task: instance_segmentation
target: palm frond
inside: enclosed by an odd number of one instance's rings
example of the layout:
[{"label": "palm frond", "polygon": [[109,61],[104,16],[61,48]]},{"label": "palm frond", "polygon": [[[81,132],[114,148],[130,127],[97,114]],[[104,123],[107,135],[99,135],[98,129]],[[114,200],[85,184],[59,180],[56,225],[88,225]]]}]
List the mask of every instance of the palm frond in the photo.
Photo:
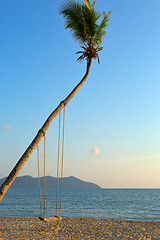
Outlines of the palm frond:
[{"label": "palm frond", "polygon": [[99,47],[101,44],[103,39],[106,34],[106,30],[105,30],[108,25],[108,23],[110,19],[111,10],[106,14],[105,12],[102,20],[101,24],[100,22],[100,25],[97,26],[97,32],[96,32],[94,40],[95,44],[97,44]]},{"label": "palm frond", "polygon": [[84,36],[84,25],[82,21],[82,6],[80,4],[73,1],[70,1],[63,3],[60,10],[60,14],[62,14],[65,19],[66,17],[65,28],[70,30],[71,32],[72,30],[73,38],[74,36],[75,40],[79,40],[83,43],[85,41]]},{"label": "palm frond", "polygon": [[84,0],[84,2],[88,9],[91,11],[91,7],[90,2],[89,0]]},{"label": "palm frond", "polygon": [[100,14],[96,11],[94,11],[91,7],[89,0],[86,0],[86,5],[80,5],[77,1],[77,3],[74,1],[70,1],[66,2],[61,5],[60,12],[66,20],[65,24],[65,28],[70,30],[72,33],[75,40],[79,40],[82,43],[88,43],[91,41],[93,41],[94,36],[96,32],[96,23],[99,18],[100,18],[101,14]]},{"label": "palm frond", "polygon": [[[89,0],[84,0],[84,4],[81,4],[75,0],[68,0],[61,5],[60,12],[59,12],[65,19],[65,28],[70,30],[72,33],[76,41],[78,41],[84,45],[80,47],[82,47],[83,51],[76,52],[78,53],[76,54],[82,54],[77,60],[81,60],[86,59],[87,61],[92,58],[97,59],[100,63],[99,59],[98,52],[102,50],[104,48],[100,47],[100,46],[104,37],[106,33],[106,28],[108,24],[110,17],[111,11],[110,11],[106,14],[107,13],[102,14],[97,11],[94,9],[96,1],[93,1],[92,5]],[[97,22],[102,15],[103,15],[103,18],[99,26]]]},{"label": "palm frond", "polygon": [[94,1],[92,5],[93,11],[94,9],[94,8],[96,1]]},{"label": "palm frond", "polygon": [[78,51],[78,52],[75,53],[77,54],[85,53],[82,51]]}]

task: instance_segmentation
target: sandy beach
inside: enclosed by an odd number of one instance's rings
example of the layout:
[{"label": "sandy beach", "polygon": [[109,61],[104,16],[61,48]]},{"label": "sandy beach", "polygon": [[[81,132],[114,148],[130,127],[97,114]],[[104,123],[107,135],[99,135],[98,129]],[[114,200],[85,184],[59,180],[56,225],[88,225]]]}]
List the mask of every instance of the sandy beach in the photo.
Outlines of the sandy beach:
[{"label": "sandy beach", "polygon": [[57,232],[53,230],[53,223],[49,223],[43,222],[38,219],[32,218],[0,218],[0,240],[13,239],[32,239],[36,240],[41,239],[87,239],[117,239],[115,240],[124,239],[160,239],[160,222],[149,222],[131,221],[109,220],[104,219],[82,218],[69,218],[67,217],[62,220],[60,225],[61,229]]}]

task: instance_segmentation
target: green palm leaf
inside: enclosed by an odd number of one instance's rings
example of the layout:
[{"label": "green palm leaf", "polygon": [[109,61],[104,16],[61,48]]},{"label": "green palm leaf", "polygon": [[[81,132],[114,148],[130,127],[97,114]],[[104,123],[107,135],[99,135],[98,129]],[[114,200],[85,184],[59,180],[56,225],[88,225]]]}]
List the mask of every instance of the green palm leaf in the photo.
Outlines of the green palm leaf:
[{"label": "green palm leaf", "polygon": [[94,40],[95,44],[97,44],[99,47],[101,44],[103,39],[106,34],[105,28],[108,26],[108,23],[110,19],[111,10],[106,14],[105,12],[104,15],[103,19],[101,23],[101,24],[97,26],[97,32],[96,32]]},{"label": "green palm leaf", "polygon": [[90,0],[84,0],[84,4],[80,4],[80,3],[73,0],[70,0],[63,3],[62,4],[60,9],[60,13],[65,19],[65,27],[71,31],[75,40],[85,45],[83,54],[85,54],[77,59],[81,60],[84,59],[95,58],[99,59],[97,54],[97,50],[101,44],[103,39],[106,34],[106,28],[108,25],[109,18],[111,11],[110,11],[106,14],[104,14],[103,18],[100,24],[98,24],[98,19],[103,15],[94,9],[96,1],[93,1],[93,4],[90,4]]},{"label": "green palm leaf", "polygon": [[91,7],[90,2],[89,0],[84,0],[84,2],[88,9],[91,11]]}]

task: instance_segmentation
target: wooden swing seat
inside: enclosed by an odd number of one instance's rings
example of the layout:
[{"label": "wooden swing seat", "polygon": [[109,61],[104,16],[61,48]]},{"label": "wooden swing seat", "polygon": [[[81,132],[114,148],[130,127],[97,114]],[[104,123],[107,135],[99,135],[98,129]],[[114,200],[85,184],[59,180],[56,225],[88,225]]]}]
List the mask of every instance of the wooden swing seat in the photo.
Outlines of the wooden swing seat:
[{"label": "wooden swing seat", "polygon": [[63,218],[57,215],[53,217],[43,218],[45,217],[39,217],[39,219],[45,222],[52,222],[61,221],[62,219]]}]

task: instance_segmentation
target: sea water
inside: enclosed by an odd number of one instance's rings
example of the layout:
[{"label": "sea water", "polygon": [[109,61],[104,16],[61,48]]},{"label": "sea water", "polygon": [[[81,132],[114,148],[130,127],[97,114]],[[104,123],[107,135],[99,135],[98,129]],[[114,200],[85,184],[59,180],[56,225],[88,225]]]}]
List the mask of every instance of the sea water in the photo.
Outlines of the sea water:
[{"label": "sea water", "polygon": [[[153,221],[160,221],[160,189],[64,189],[63,191],[62,202],[61,217],[79,217],[100,218],[109,219],[130,220]],[[5,196],[0,204],[0,217],[19,217],[36,218],[40,216],[40,212],[39,195],[38,189],[9,189]],[[46,217],[50,216],[54,216],[56,212],[55,208],[56,204],[56,189],[46,189],[46,196],[45,200],[46,204],[45,208],[46,213]],[[43,205],[43,192],[42,194],[42,207]]]}]

